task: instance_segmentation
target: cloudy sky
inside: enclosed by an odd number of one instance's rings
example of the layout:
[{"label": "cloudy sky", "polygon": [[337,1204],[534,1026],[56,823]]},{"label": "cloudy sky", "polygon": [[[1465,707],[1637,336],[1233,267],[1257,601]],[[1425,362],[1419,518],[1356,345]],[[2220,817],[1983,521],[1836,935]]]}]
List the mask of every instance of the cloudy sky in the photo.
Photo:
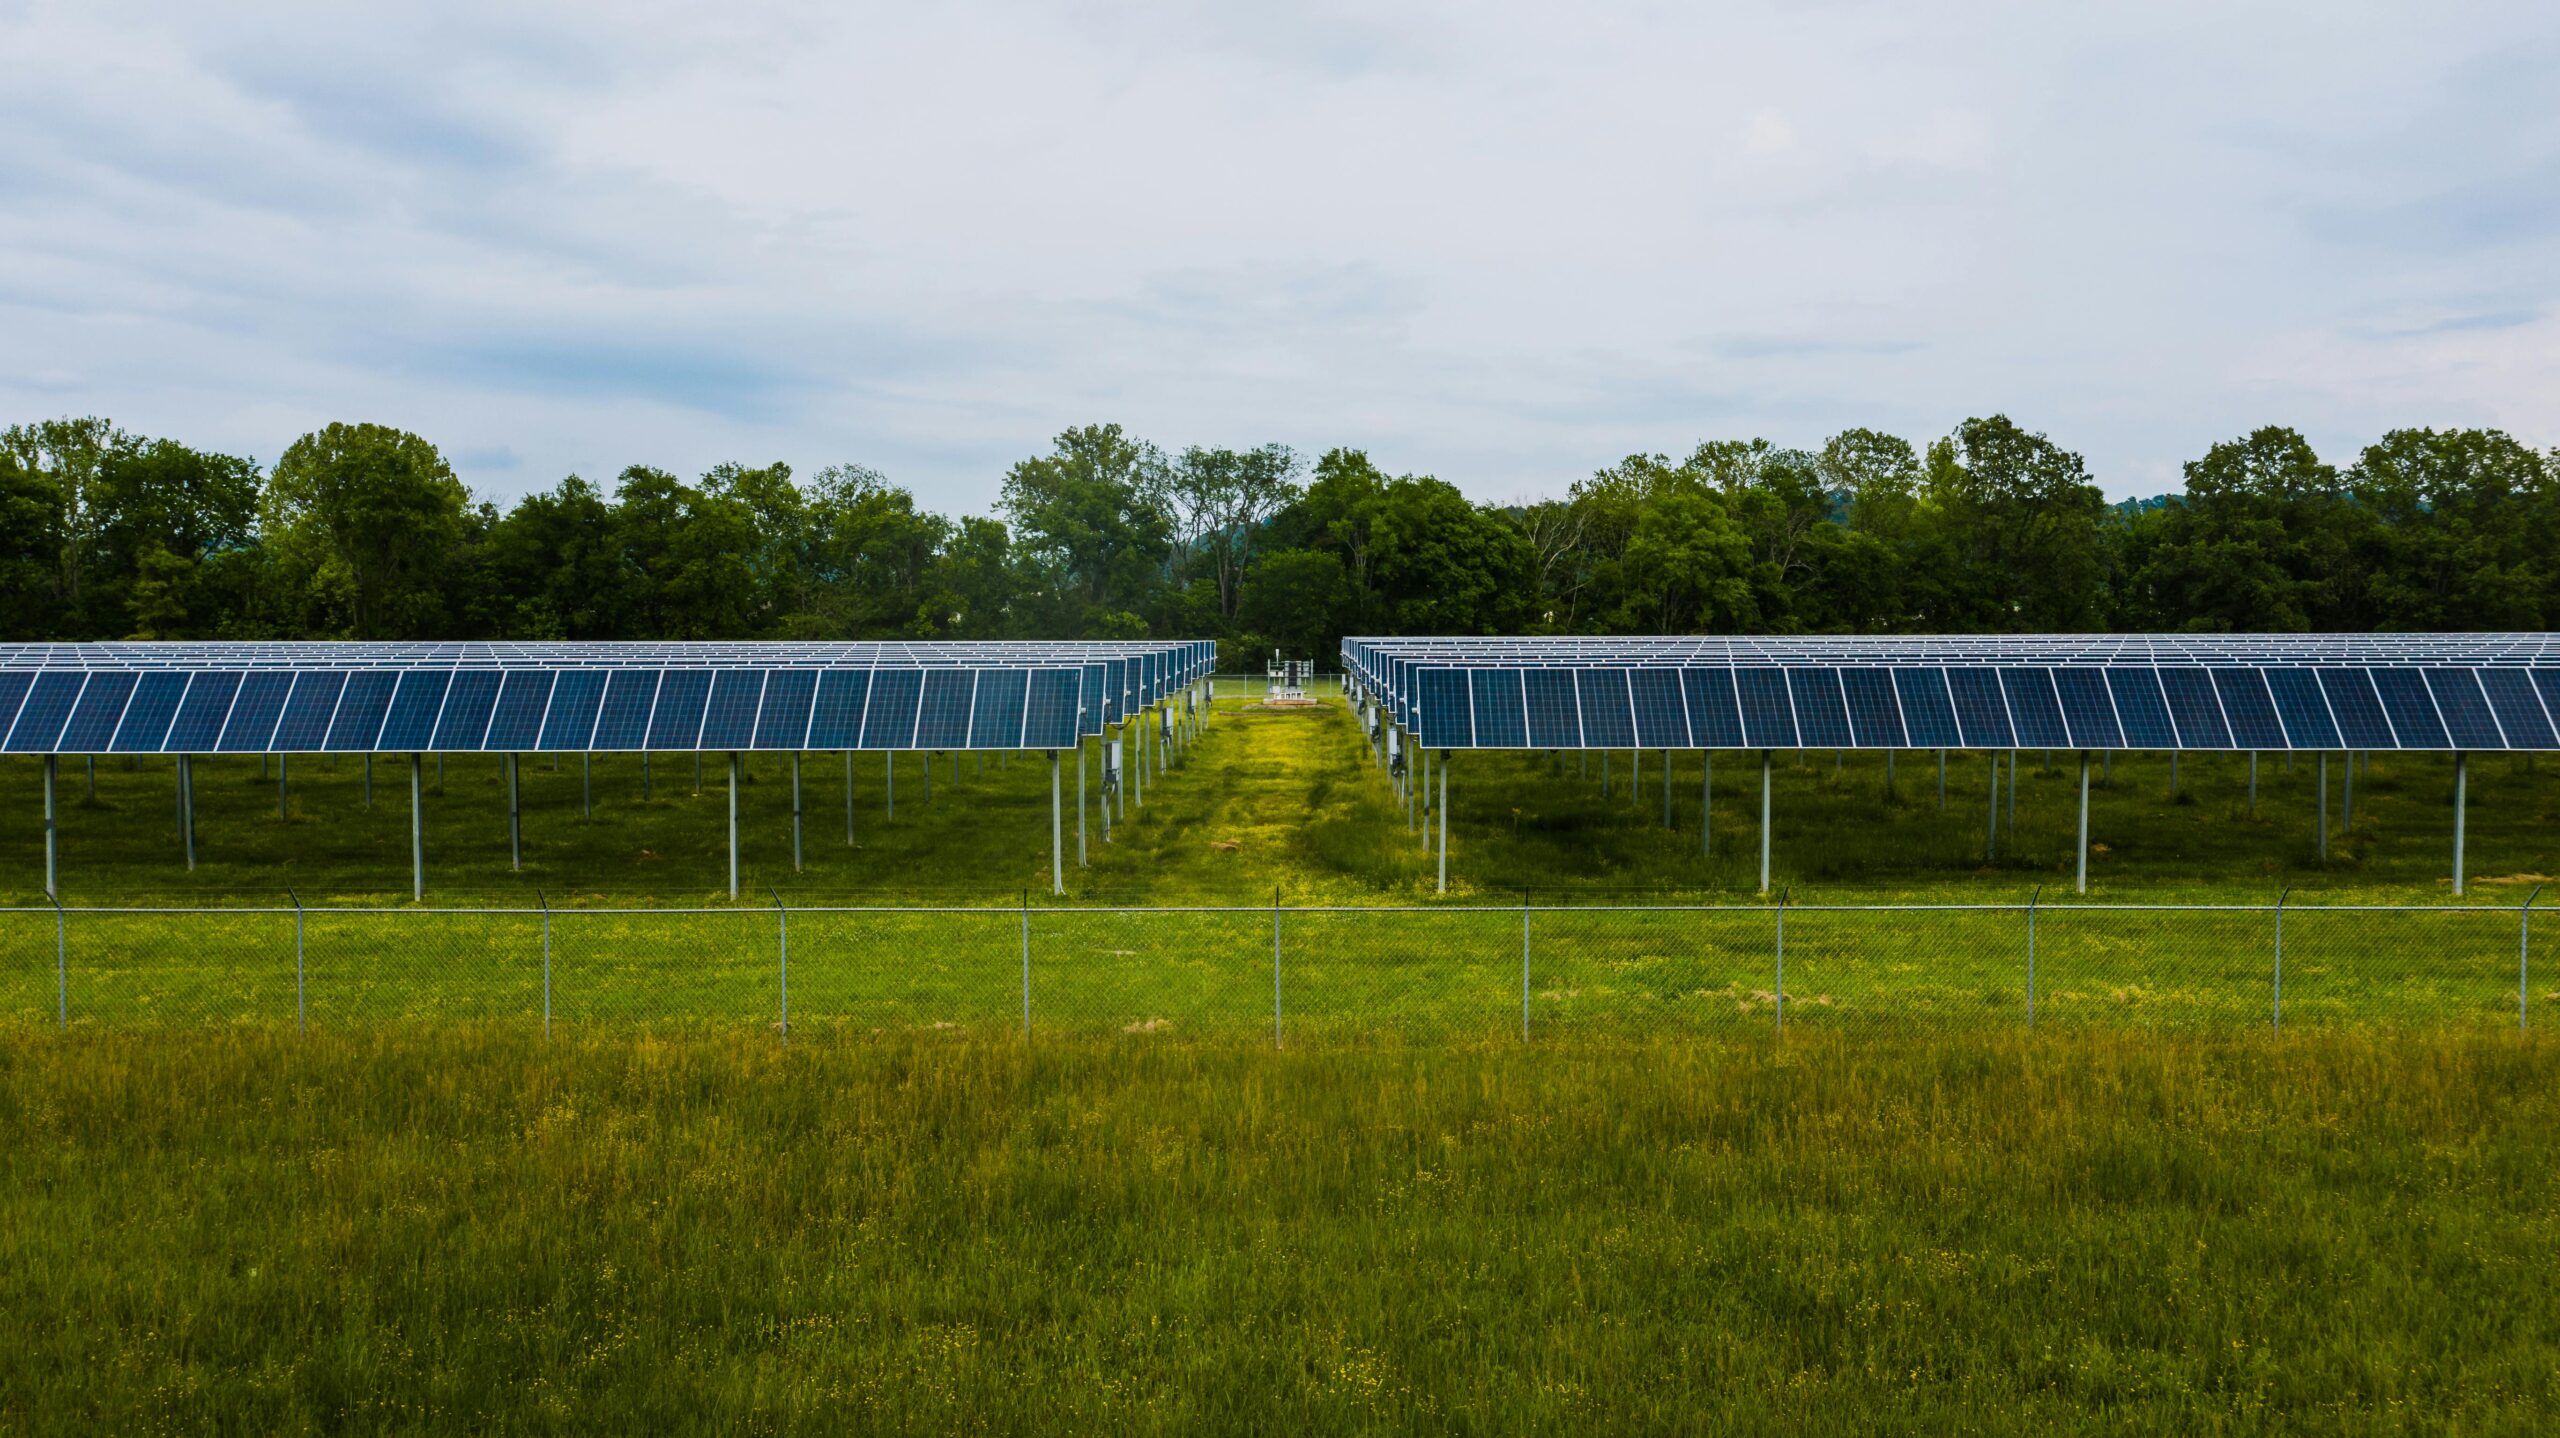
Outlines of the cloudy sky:
[{"label": "cloudy sky", "polygon": [[1802,445],[1856,423],[1927,439],[1968,414],[2002,411],[2084,453],[2111,494],[2160,492],[2206,444],[2264,422],[2295,424],[2337,460],[2393,425],[2497,424],[2541,446],[2560,441],[2560,5],[2509,3],[1736,5],[1061,3],[591,5],[275,6],[0,3],[0,420],[83,412],[264,459],[328,419],[375,420],[423,432],[492,498],[645,461],[692,473],[720,460],[869,463],[944,509],[988,507],[1005,466],[1069,424],[1113,419],[1162,444],[1361,445],[1392,470],[1437,473],[1484,500],[1550,493],[1623,454],[1750,434]]}]

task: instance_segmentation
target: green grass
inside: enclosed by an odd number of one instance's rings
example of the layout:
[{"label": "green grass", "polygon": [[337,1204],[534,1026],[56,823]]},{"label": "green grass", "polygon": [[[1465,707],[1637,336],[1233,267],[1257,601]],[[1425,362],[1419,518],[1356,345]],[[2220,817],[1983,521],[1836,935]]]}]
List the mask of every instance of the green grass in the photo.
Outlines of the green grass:
[{"label": "green grass", "polygon": [[1849,1042],[1253,1047],[1153,1036],[1085,1042],[585,1040],[458,1027],[300,1040],[266,1029],[127,1038],[0,1035],[0,1431],[949,1432],[2545,1432],[2560,1407],[2560,1305],[2551,1282],[2560,1054],[2543,1041],[2333,1034],[2311,1041],[2018,1037],[1936,1045]]}]

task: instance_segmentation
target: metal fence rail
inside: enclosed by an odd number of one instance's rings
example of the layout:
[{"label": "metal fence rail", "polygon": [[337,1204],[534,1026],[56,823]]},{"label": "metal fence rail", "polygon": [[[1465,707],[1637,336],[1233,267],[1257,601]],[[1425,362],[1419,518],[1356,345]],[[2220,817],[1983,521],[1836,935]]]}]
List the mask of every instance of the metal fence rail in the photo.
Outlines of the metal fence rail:
[{"label": "metal fence rail", "polygon": [[2351,1025],[2530,1028],[2558,925],[2535,926],[2537,890],[2518,905],[2409,906],[2266,904],[1675,905],[1053,907],[744,906],[724,909],[308,907],[0,909],[0,1025],[121,1028],[221,1023],[333,1028],[447,1022],[526,1022],[544,1026],[758,1026],[777,1033],[919,1031],[1268,1035],[1273,1042],[1395,1034],[1463,1038],[1831,1031],[1885,1035],[2063,1027],[2171,1031]]}]

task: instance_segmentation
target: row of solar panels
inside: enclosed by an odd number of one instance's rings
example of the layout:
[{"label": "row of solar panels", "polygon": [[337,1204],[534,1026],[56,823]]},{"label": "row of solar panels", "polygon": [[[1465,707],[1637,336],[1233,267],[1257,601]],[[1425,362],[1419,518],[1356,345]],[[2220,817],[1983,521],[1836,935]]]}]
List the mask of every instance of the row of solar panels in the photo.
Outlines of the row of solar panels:
[{"label": "row of solar panels", "polygon": [[1065,749],[1130,714],[1115,660],[1070,668],[678,669],[132,670],[0,672],[0,750],[22,754],[560,751]]},{"label": "row of solar panels", "polygon": [[1416,668],[1395,710],[1418,743],[1430,748],[1606,749],[1926,748],[2547,750],[2559,748],[2560,668],[2414,666],[2217,668],[2143,665],[2092,667],[1798,667]]},{"label": "row of solar panels", "polygon": [[32,668],[499,667],[542,665],[553,667],[1052,667],[1115,659],[1138,659],[1182,682],[1206,676],[1215,665],[1214,641],[1112,641],[727,642],[723,641],[637,642],[114,641],[90,643],[0,644],[0,668]]}]

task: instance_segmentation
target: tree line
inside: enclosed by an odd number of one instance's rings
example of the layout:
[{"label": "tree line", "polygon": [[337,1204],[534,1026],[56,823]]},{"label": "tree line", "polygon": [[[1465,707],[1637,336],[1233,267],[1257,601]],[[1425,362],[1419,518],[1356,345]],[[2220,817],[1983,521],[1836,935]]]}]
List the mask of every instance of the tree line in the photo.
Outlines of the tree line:
[{"label": "tree line", "polygon": [[575,475],[504,508],[472,496],[425,438],[376,424],[333,424],[295,440],[271,466],[78,417],[0,430],[0,633],[10,640],[143,638],[834,639],[1216,637],[1238,665],[1272,648],[1326,659],[1347,633],[1675,633],[2531,629],[2560,622],[2560,459],[2493,429],[2395,429],[2339,468],[2289,428],[2269,427],[2215,445],[2184,467],[2184,493],[2110,505],[2077,455],[1997,414],[1926,444],[1855,428],[1807,450],[1756,439],[1707,441],[1685,456],[1634,454],[1536,503],[1479,504],[1436,476],[1387,474],[1358,449],[1333,448],[1310,462],[1289,447],[1160,449],[1110,424],[1073,428],[1008,470],[994,516],[942,516],[868,467],[722,464],[693,479],[635,464],[603,486]]}]

